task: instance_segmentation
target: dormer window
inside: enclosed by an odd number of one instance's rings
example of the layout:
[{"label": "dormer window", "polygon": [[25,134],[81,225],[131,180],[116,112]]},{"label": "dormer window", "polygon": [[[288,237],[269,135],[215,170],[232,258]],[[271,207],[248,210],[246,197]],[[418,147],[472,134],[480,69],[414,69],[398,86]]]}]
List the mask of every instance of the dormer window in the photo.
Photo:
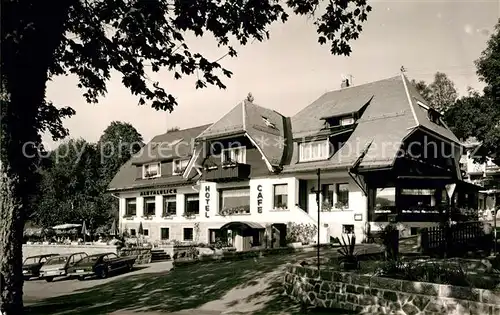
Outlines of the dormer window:
[{"label": "dormer window", "polygon": [[147,164],[143,165],[143,177],[144,179],[160,177],[161,175],[161,170],[160,163],[150,163],[152,164]]},{"label": "dormer window", "polygon": [[330,152],[330,142],[326,139],[324,140],[299,143],[299,162],[304,162],[321,160],[325,160],[329,158]]},{"label": "dormer window", "polygon": [[189,159],[175,159],[177,160],[173,160],[172,167],[173,167],[172,174],[175,175],[182,175],[184,172],[189,162]]},{"label": "dormer window", "polygon": [[222,164],[228,164],[235,163],[246,164],[246,148],[244,147],[238,147],[234,148],[222,149],[221,160]]},{"label": "dormer window", "polygon": [[266,125],[271,128],[276,129],[277,129],[275,124],[270,121],[269,120],[267,117],[262,116],[262,118]]},{"label": "dormer window", "polygon": [[345,117],[347,118],[342,118],[340,121],[340,125],[343,126],[351,125],[354,124],[355,120],[353,117]]},{"label": "dormer window", "polygon": [[441,120],[441,114],[437,111],[429,106],[419,101],[417,101],[417,103],[422,109],[426,110],[427,114],[429,120],[435,124],[440,125],[438,126],[443,126],[443,124]]}]

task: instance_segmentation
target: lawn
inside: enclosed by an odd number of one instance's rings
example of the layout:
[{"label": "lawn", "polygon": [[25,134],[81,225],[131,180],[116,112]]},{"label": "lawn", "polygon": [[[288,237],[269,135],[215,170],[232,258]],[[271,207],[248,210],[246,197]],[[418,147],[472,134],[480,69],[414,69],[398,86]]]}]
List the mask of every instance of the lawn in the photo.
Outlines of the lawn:
[{"label": "lawn", "polygon": [[[295,262],[313,256],[315,252],[307,252],[298,254],[268,257],[230,262],[215,262],[177,268],[167,272],[135,275],[123,278],[69,295],[51,298],[37,304],[27,307],[26,314],[49,314],[54,315],[61,314],[80,314],[85,315],[106,314],[121,310],[173,312],[189,309],[197,308],[209,302],[217,301],[227,304],[222,306],[236,308],[240,305],[258,304],[258,310],[250,312],[257,315],[273,314],[303,314],[296,303],[281,295],[282,291],[282,276],[281,269],[287,262]],[[307,312],[311,314],[326,314],[318,310]],[[236,297],[234,290],[247,293]],[[229,301],[227,297],[229,291],[233,292]],[[266,279],[265,286],[257,286],[262,284],[262,279]],[[253,286],[260,289],[249,289]],[[336,314],[329,310],[328,314]]]}]

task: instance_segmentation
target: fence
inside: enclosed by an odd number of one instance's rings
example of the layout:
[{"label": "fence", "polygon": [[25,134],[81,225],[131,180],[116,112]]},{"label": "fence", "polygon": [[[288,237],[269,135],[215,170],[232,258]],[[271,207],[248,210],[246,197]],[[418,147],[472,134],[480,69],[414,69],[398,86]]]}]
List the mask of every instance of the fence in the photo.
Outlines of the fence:
[{"label": "fence", "polygon": [[421,250],[424,254],[434,254],[448,252],[446,253],[468,251],[472,249],[485,250],[491,249],[491,244],[487,241],[489,235],[485,234],[485,230],[484,223],[480,222],[464,222],[453,225],[446,228],[442,226],[425,228],[421,229],[421,240],[420,244]]}]

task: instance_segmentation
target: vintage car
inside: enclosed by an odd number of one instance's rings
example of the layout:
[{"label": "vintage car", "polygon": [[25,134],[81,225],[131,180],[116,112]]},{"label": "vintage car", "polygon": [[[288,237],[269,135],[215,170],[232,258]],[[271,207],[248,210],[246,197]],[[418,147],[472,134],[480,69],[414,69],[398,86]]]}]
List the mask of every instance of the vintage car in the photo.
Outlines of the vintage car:
[{"label": "vintage car", "polygon": [[85,252],[80,252],[64,255],[60,255],[49,258],[45,264],[41,267],[40,272],[40,278],[50,282],[56,277],[64,277],[68,275],[68,269],[82,259],[88,256]]},{"label": "vintage car", "polygon": [[52,257],[57,256],[57,254],[47,254],[43,255],[40,255],[28,257],[24,260],[23,265],[23,276],[25,280],[29,280],[31,278],[35,278],[39,277],[40,273],[40,270],[43,265],[48,259]]},{"label": "vintage car", "polygon": [[106,278],[109,274],[121,271],[131,271],[138,256],[131,256],[119,257],[114,253],[103,253],[101,254],[91,255],[83,259],[74,265],[69,269],[68,274],[71,277],[76,277],[80,280],[84,280],[87,276],[96,276],[100,278]]}]

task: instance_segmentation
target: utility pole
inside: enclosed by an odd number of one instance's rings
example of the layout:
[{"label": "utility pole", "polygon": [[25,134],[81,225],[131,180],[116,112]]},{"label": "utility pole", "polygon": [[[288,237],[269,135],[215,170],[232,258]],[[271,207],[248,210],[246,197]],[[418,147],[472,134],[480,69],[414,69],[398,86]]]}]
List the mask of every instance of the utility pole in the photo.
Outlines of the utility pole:
[{"label": "utility pole", "polygon": [[317,188],[316,192],[317,212],[317,263],[318,273],[320,270],[320,211],[321,213],[320,206],[320,170],[318,167],[317,172]]}]

